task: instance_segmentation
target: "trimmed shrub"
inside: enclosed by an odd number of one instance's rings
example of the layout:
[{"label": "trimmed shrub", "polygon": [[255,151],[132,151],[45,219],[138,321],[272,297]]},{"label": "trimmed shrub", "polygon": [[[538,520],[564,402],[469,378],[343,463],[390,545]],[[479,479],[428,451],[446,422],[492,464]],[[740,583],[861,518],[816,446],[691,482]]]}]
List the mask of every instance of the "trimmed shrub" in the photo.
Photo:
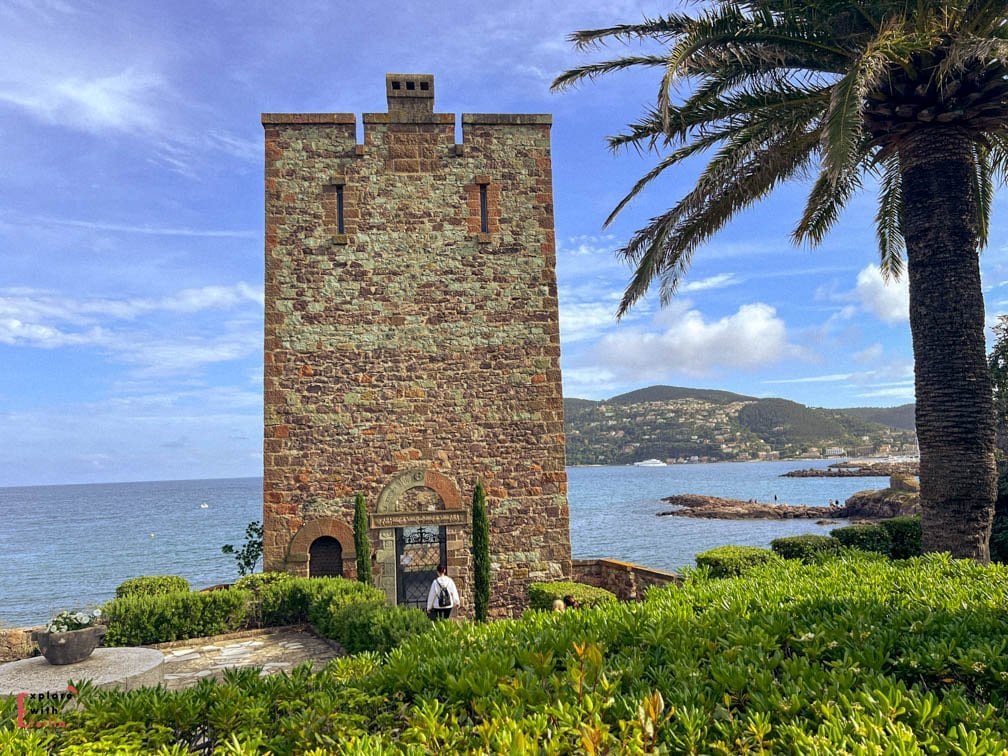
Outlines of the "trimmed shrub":
[{"label": "trimmed shrub", "polygon": [[335,638],[350,654],[366,651],[385,653],[397,647],[411,637],[430,631],[435,626],[421,609],[370,603],[347,606],[340,613],[340,636]]},{"label": "trimmed shrub", "polygon": [[[301,578],[282,573],[260,573],[242,578],[231,588],[208,592],[149,595],[139,594],[116,599],[104,605],[103,610],[108,624],[107,645],[143,645],[231,632],[249,627],[264,627],[311,623],[319,633],[343,644],[346,632],[345,625],[348,615],[344,609],[385,605],[385,594],[379,589],[342,578]],[[398,637],[390,629],[382,638]]]},{"label": "trimmed shrub", "polygon": [[371,546],[368,536],[368,523],[365,499],[362,493],[358,492],[355,497],[355,505],[353,525],[353,536],[356,554],[357,580],[367,585],[372,585]]},{"label": "trimmed shrub", "polygon": [[737,576],[756,566],[781,559],[771,550],[757,547],[728,545],[712,549],[696,555],[695,560],[698,566],[708,568],[710,576],[716,578]]},{"label": "trimmed shrub", "polygon": [[921,537],[921,525],[919,516],[904,516],[882,521],[880,525],[890,535],[891,545],[890,556],[894,559],[906,559],[922,555]]},{"label": "trimmed shrub", "polygon": [[882,526],[878,524],[858,524],[832,530],[830,535],[837,540],[844,546],[870,552],[880,553],[888,556],[892,550],[892,539],[888,531]]},{"label": "trimmed shrub", "polygon": [[152,644],[232,632],[245,627],[254,596],[250,591],[227,589],[217,591],[161,594],[151,595],[136,594],[114,599],[103,606],[103,611],[108,627],[105,646],[127,646]]},{"label": "trimmed shrub", "polygon": [[477,482],[472,498],[472,546],[474,581],[474,614],[477,621],[487,621],[491,581],[491,567],[489,540],[489,523],[487,513],[485,490],[481,482]]},{"label": "trimmed shrub", "polygon": [[295,577],[263,588],[261,595],[261,613],[263,626],[289,625],[309,622],[322,634],[330,638],[339,639],[329,631],[333,616],[347,605],[366,603],[385,603],[385,595],[381,590],[365,584],[342,578],[305,578]]},{"label": "trimmed shrub", "polygon": [[262,573],[252,573],[239,578],[231,587],[241,590],[249,590],[258,595],[262,592],[265,587],[284,582],[296,579],[296,576],[283,572],[264,572]]},{"label": "trimmed shrub", "polygon": [[160,576],[143,576],[127,579],[117,587],[115,594],[117,598],[138,595],[152,596],[178,592],[187,592],[191,590],[189,582],[183,577],[175,575],[164,575]]},{"label": "trimmed shrub", "polygon": [[839,541],[829,536],[813,534],[812,533],[775,539],[771,543],[771,549],[780,556],[787,559],[797,559],[807,563],[814,562],[821,558],[838,554],[843,548]]},{"label": "trimmed shrub", "polygon": [[613,593],[605,589],[581,583],[570,581],[557,581],[555,582],[536,582],[528,584],[527,591],[530,608],[536,610],[551,610],[554,600],[561,599],[567,595],[571,595],[580,606],[593,606],[617,602],[617,597]]}]

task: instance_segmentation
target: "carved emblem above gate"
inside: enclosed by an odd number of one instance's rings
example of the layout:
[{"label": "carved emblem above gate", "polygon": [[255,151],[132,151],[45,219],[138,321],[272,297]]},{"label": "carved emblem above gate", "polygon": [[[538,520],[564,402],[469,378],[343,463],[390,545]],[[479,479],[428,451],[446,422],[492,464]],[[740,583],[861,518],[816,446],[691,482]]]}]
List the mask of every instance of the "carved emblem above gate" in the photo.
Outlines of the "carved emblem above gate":
[{"label": "carved emblem above gate", "polygon": [[[467,523],[467,509],[463,506],[459,492],[453,481],[444,475],[433,470],[416,469],[404,471],[391,480],[382,491],[378,498],[375,511],[370,517],[371,528],[400,527],[407,525],[432,525],[437,524],[462,525]],[[398,502],[407,491],[421,487],[431,489],[439,496],[444,508],[436,511],[407,513],[399,511]]]}]

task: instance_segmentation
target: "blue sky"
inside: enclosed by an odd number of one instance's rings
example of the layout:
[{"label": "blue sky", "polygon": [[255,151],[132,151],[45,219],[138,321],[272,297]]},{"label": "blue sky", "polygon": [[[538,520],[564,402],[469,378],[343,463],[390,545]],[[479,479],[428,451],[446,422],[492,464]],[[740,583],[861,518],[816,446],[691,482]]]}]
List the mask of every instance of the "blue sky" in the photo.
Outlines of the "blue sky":
[{"label": "blue sky", "polygon": [[[878,274],[870,192],[853,202],[824,246],[813,250],[793,248],[788,240],[807,186],[789,186],[744,215],[698,253],[678,300],[665,310],[650,296],[617,325],[613,314],[629,272],[612,254],[624,238],[675,199],[693,180],[689,169],[667,176],[603,231],[601,221],[654,157],[609,153],[604,140],[638,115],[657,89],[652,73],[629,72],[557,95],[547,89],[556,73],[593,57],[573,50],[564,37],[573,30],[638,20],[663,6],[636,2],[361,3],[333,2],[74,2],[59,0],[0,0],[0,171],[0,428],[0,485],[260,475],[261,468],[263,211],[261,111],[383,111],[386,71],[435,74],[438,112],[546,112],[554,114],[553,157],[565,395],[598,399],[654,383],[721,388],[759,396],[781,396],[817,406],[891,405],[912,401],[912,369],[905,285],[884,286]],[[989,322],[1007,308],[1008,246],[1003,192],[998,200],[983,267]]]}]

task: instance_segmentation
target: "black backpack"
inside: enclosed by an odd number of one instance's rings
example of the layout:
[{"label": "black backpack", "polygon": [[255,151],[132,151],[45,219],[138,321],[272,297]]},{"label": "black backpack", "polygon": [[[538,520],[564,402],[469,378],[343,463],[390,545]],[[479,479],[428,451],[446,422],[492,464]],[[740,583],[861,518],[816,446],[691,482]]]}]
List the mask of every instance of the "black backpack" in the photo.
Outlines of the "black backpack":
[{"label": "black backpack", "polygon": [[438,580],[439,591],[437,598],[437,604],[439,608],[448,608],[452,606],[452,599],[447,587]]}]

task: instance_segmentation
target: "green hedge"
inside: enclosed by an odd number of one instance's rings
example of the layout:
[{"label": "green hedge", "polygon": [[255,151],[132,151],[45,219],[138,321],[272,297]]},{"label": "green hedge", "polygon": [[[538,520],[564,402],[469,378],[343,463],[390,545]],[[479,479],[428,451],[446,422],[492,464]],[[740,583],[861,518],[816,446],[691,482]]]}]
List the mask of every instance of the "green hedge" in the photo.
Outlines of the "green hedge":
[{"label": "green hedge", "polygon": [[350,653],[369,651],[383,653],[390,651],[412,637],[430,631],[434,625],[423,610],[382,604],[364,604],[344,607],[339,614],[340,631],[339,643]]},{"label": "green hedge", "polygon": [[812,534],[805,534],[774,539],[771,543],[771,548],[773,552],[784,558],[801,560],[805,562],[812,562],[824,557],[838,554],[843,548],[841,543],[837,540],[828,536]]},{"label": "green hedge", "polygon": [[324,636],[339,640],[338,636],[329,630],[333,617],[348,605],[386,602],[384,591],[369,585],[342,578],[293,578],[263,587],[261,594],[262,617],[265,627],[309,622]]},{"label": "green hedge", "polygon": [[880,553],[888,556],[892,553],[893,543],[889,531],[880,524],[858,524],[832,530],[830,535],[837,540],[844,546],[870,552]]},{"label": "green hedge", "polygon": [[527,591],[530,608],[536,610],[551,610],[554,600],[561,599],[570,594],[581,607],[611,603],[617,601],[616,595],[605,589],[581,583],[569,581],[558,581],[554,582],[536,582],[528,584]]},{"label": "green hedge", "polygon": [[222,681],[175,692],[153,689],[125,692],[84,688],[79,706],[62,714],[66,727],[14,731],[15,700],[0,698],[0,743],[11,752],[156,752],[175,743],[223,753],[430,753],[771,753],[775,754],[902,753],[1003,753],[1008,745],[1008,636],[1004,631],[1008,568],[931,555],[900,562],[852,552],[811,565],[781,558],[731,579],[714,579],[696,570],[681,587],[651,590],[645,603],[612,603],[589,612],[530,612],[522,619],[486,623],[437,622],[385,656],[365,654],[337,660],[315,675],[302,667],[290,675],[259,677],[256,669],[232,672]]},{"label": "green hedge", "polygon": [[204,592],[174,593],[151,595],[136,594],[114,599],[103,606],[103,614],[108,627],[104,643],[108,646],[122,646],[145,645],[232,632],[246,626],[253,598],[252,592],[233,589]]},{"label": "green hedge", "polygon": [[232,587],[243,590],[249,590],[257,594],[261,593],[264,588],[271,585],[296,579],[296,576],[283,572],[263,572],[259,573],[253,573],[243,576],[236,580]]},{"label": "green hedge", "polygon": [[165,575],[161,576],[143,576],[127,579],[117,587],[115,594],[117,599],[137,595],[159,595],[180,592],[187,592],[191,590],[189,582],[183,577],[175,575]]},{"label": "green hedge", "polygon": [[921,556],[922,552],[921,539],[921,525],[919,516],[905,516],[884,520],[880,524],[889,535],[891,543],[890,556],[894,559],[903,559]]},{"label": "green hedge", "polygon": [[[102,607],[108,626],[106,645],[144,645],[226,633],[252,627],[267,627],[311,623],[321,635],[337,641],[349,650],[385,651],[422,627],[413,614],[403,617],[376,609],[406,611],[385,605],[385,594],[379,589],[342,578],[301,578],[279,573],[265,573],[241,578],[232,588],[205,592],[146,595],[137,594],[115,599]],[[426,624],[424,630],[431,622],[420,612]],[[357,614],[368,618],[366,622],[358,619]]]},{"label": "green hedge", "polygon": [[781,559],[772,550],[749,546],[734,546],[730,545],[715,548],[696,555],[695,560],[698,566],[707,568],[711,576],[716,578],[737,576],[756,566]]}]

